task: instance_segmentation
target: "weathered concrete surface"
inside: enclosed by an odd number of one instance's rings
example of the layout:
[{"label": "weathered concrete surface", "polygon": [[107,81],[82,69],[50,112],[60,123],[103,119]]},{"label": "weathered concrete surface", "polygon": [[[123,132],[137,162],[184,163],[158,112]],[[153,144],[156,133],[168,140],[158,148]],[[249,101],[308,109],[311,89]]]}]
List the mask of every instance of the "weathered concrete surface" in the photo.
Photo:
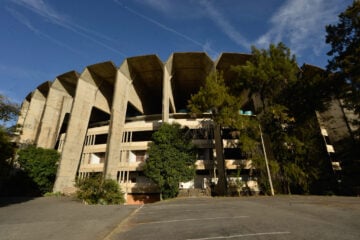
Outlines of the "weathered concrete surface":
[{"label": "weathered concrete surface", "polygon": [[116,226],[139,206],[112,205],[108,206],[96,205],[85,205],[70,198],[62,197],[44,197],[9,205],[4,204],[4,200],[0,198],[0,239],[5,240],[38,240],[42,239],[57,240],[81,240],[102,239],[112,231]]}]

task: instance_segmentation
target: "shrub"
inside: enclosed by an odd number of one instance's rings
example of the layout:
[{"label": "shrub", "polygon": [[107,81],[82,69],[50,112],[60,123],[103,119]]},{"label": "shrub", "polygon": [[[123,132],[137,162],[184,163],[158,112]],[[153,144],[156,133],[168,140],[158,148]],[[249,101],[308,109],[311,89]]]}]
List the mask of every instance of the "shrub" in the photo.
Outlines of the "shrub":
[{"label": "shrub", "polygon": [[124,195],[116,181],[111,179],[103,179],[101,174],[97,174],[88,178],[77,181],[76,186],[78,189],[76,193],[77,198],[83,201],[88,204],[121,204],[125,202]]},{"label": "shrub", "polygon": [[17,160],[21,167],[24,171],[27,176],[36,184],[41,194],[45,194],[47,192],[51,192],[54,184],[57,170],[57,165],[60,155],[56,150],[50,149],[37,148],[34,146],[29,146],[18,151],[18,158]]}]

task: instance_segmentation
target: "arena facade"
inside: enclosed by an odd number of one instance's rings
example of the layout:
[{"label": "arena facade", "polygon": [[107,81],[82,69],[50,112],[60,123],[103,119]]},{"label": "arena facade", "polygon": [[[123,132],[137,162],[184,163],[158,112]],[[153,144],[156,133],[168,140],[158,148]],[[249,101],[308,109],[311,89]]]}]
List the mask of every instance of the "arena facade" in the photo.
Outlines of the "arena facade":
[{"label": "arena facade", "polygon": [[[110,61],[87,66],[82,73],[71,71],[58,76],[51,82],[44,82],[28,95],[23,102],[18,122],[22,128],[19,143],[33,143],[39,147],[57,149],[61,155],[54,191],[69,193],[74,191],[75,179],[87,177],[92,173],[101,172],[108,178],[116,179],[127,196],[127,202],[143,202],[159,199],[158,188],[142,174],[142,168],[147,157],[147,150],[153,133],[164,122],[176,122],[191,129],[196,137],[193,141],[198,148],[196,177],[193,182],[182,184],[184,188],[206,189],[211,181],[215,179],[217,166],[210,114],[205,113],[194,118],[190,116],[186,109],[190,96],[199,90],[209,73],[217,70],[223,72],[225,80],[236,77],[230,69],[231,65],[242,65],[250,58],[250,54],[230,53],[222,53],[215,62],[204,52],[189,52],[185,53],[173,53],[164,63],[155,55],[150,55],[126,58],[118,68]],[[230,177],[242,165],[241,177],[253,191],[258,191],[257,184],[249,175],[252,161],[239,151],[235,151],[225,128],[222,137],[226,171]],[[249,104],[242,109],[243,113],[252,114],[254,104]]]}]

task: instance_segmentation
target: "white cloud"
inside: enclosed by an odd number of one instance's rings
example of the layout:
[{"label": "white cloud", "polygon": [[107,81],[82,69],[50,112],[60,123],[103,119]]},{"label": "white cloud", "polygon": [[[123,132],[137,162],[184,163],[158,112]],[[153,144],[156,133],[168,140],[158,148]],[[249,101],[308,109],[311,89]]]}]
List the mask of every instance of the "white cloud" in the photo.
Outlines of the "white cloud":
[{"label": "white cloud", "polygon": [[285,42],[292,51],[298,55],[300,55],[306,50],[311,50],[313,53],[318,55],[325,46],[324,38],[325,34],[325,26],[336,21],[338,13],[342,11],[338,0],[289,0],[284,4],[273,15],[270,21],[272,27],[270,30],[256,40],[255,45],[262,48],[267,47],[271,43]]},{"label": "white cloud", "polygon": [[211,3],[210,1],[203,0],[199,2],[204,8],[205,8],[206,12],[210,18],[219,28],[221,30],[233,41],[240,46],[244,47],[245,49],[249,49],[250,47],[250,42],[244,37],[242,35],[225,17],[222,13],[217,10]]},{"label": "white cloud", "polygon": [[[119,0],[115,0],[113,1],[129,12],[141,18],[150,23],[151,23],[164,30],[180,37],[196,45],[208,50],[208,51],[212,53],[216,53],[216,51],[211,48],[207,43],[204,44],[188,35],[182,33],[173,28],[170,27],[150,17],[143,14],[136,10],[125,5],[121,2]],[[150,2],[156,2],[154,1],[147,1]]]}]

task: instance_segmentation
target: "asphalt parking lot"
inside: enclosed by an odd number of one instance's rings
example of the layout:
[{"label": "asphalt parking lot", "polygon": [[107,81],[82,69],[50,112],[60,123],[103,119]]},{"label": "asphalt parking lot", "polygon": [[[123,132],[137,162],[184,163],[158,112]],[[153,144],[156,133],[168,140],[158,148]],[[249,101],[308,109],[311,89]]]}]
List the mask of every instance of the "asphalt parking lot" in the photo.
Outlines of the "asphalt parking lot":
[{"label": "asphalt parking lot", "polygon": [[339,239],[360,239],[360,198],[324,197],[282,196],[284,197],[253,197],[231,198],[196,198],[178,199],[144,206],[138,209],[105,239],[120,240],[145,239],[203,240],[220,239]]},{"label": "asphalt parking lot", "polygon": [[291,196],[271,197],[212,198],[180,198],[146,205],[98,206],[84,205],[69,198],[39,198],[12,204],[1,204],[0,211],[0,239],[25,239],[29,240],[48,239],[96,239],[116,240],[149,239],[209,240],[214,239],[352,239],[360,240],[360,198],[352,197]]}]

